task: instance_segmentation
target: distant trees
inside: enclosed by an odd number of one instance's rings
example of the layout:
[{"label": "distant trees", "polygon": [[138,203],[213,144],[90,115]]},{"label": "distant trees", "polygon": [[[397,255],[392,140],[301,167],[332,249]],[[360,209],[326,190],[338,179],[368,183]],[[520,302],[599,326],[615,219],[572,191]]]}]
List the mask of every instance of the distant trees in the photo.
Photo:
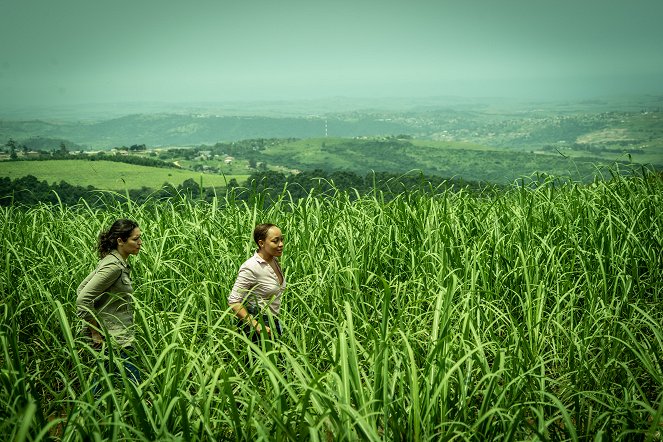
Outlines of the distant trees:
[{"label": "distant trees", "polygon": [[69,152],[64,142],[61,142],[58,149],[53,152],[53,157],[59,159],[67,158],[69,154]]},{"label": "distant trees", "polygon": [[164,168],[179,168],[175,164],[158,159],[131,155],[108,155],[103,153],[99,153],[88,158],[92,161],[98,160],[105,161],[110,161],[145,166]]},{"label": "distant trees", "polygon": [[161,159],[182,158],[189,160],[193,159],[194,157],[198,155],[198,149],[173,148],[159,152],[159,156]]},{"label": "distant trees", "polygon": [[[83,200],[92,206],[102,206],[117,200],[124,200],[126,195],[103,191],[90,186],[85,187],[73,185],[63,181],[51,185],[45,181],[39,181],[35,176],[29,175],[12,181],[7,177],[0,178],[0,206],[20,205],[53,204],[74,205]],[[178,186],[166,183],[158,190],[145,187],[138,189],[132,189],[128,191],[129,197],[132,201],[142,204],[148,201],[158,202],[174,198],[203,199],[210,202],[216,193],[214,188],[205,188],[193,179],[188,179]],[[239,185],[236,181],[231,180],[230,184]]]},{"label": "distant trees", "polygon": [[29,175],[12,181],[6,177],[0,178],[0,206],[8,206],[14,204],[21,204],[32,205],[42,203],[58,204],[61,203],[69,205],[77,203],[83,197],[91,197],[92,193],[95,189],[91,186],[86,187],[72,185],[63,181],[57,184],[50,185],[45,181],[40,181],[32,175]]},{"label": "distant trees", "polygon": [[[242,187],[234,178],[229,180],[227,187],[228,192],[232,192],[232,198],[238,201],[259,198],[267,205],[284,195],[288,198],[299,199],[310,194],[319,195],[333,195],[339,192],[348,192],[350,199],[371,192],[382,192],[384,198],[389,199],[396,195],[417,190],[433,194],[451,188],[479,189],[478,184],[456,180],[449,180],[439,177],[426,177],[422,174],[407,174],[373,173],[363,176],[347,171],[326,172],[321,169],[297,174],[288,175],[274,171],[262,171],[253,173]],[[0,207],[15,204],[33,205],[42,203],[72,205],[84,200],[91,206],[99,206],[117,200],[124,200],[125,196],[114,192],[104,192],[89,186],[85,187],[72,185],[64,181],[50,185],[45,181],[39,181],[36,177],[29,175],[13,181],[6,177],[0,179]],[[211,201],[216,195],[216,190],[212,187],[202,187],[200,183],[193,179],[188,179],[178,186],[166,183],[160,189],[156,190],[144,187],[127,191],[131,200],[137,203],[149,201],[159,202],[173,198],[185,198]]]},{"label": "distant trees", "polygon": [[9,152],[11,161],[12,160],[16,160],[17,158],[16,148],[17,146],[16,141],[12,139],[14,138],[9,138],[9,139],[5,145],[6,146]]},{"label": "distant trees", "polygon": [[257,138],[231,142],[218,142],[212,146],[201,146],[198,150],[211,150],[213,154],[220,155],[226,155],[233,156],[238,158],[247,159],[251,157],[256,158],[258,153],[271,146],[296,141],[298,138]]},{"label": "distant trees", "polygon": [[8,141],[4,145],[10,155],[10,160],[18,160],[18,150],[20,150],[24,157],[27,156],[28,150],[27,146],[24,144],[19,145],[14,139],[10,137]]},{"label": "distant trees", "polygon": [[185,180],[180,187],[180,190],[186,195],[192,198],[199,198],[202,194],[203,188],[196,181],[190,178]]},{"label": "distant trees", "polygon": [[46,153],[48,156],[63,143],[64,143],[70,152],[76,152],[82,150],[83,146],[77,144],[71,141],[57,138],[55,138],[36,136],[24,140],[22,144],[26,146],[27,150]]}]

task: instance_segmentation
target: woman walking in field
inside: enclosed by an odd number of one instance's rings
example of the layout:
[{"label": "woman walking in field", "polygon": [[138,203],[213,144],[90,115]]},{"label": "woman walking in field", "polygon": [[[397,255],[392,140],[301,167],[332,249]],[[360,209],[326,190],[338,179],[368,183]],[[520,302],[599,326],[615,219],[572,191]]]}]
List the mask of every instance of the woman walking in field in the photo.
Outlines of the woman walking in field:
[{"label": "woman walking in field", "polygon": [[275,224],[258,224],[253,231],[253,238],[258,247],[254,255],[242,264],[232,290],[228,297],[228,302],[240,322],[240,327],[246,335],[251,337],[254,342],[258,340],[261,331],[271,338],[282,333],[279,317],[281,298],[286,286],[285,278],[278,261],[283,251],[283,237],[281,231]]},{"label": "woman walking in field", "polygon": [[[77,290],[77,314],[84,322],[84,332],[91,340],[94,347],[104,347],[108,351],[108,345],[105,341],[104,332],[111,338],[113,347],[119,348],[118,356],[122,359],[127,376],[136,383],[140,382],[139,370],[128,360],[134,339],[133,322],[133,292],[128,261],[129,256],[138,254],[142,244],[140,228],[136,222],[126,219],[119,219],[112,224],[108,230],[101,233],[98,240],[98,252],[101,259],[95,269],[82,281]],[[107,370],[112,371],[106,363]]]}]

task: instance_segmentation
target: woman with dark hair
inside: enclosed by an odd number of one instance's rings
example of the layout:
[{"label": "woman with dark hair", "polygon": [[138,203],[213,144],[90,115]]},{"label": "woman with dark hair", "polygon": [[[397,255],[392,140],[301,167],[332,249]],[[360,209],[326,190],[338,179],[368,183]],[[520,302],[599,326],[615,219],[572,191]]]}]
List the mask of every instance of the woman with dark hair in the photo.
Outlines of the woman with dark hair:
[{"label": "woman with dark hair", "polygon": [[84,322],[84,333],[91,339],[93,347],[101,347],[104,342],[104,331],[113,340],[113,344],[120,348],[120,355],[125,361],[125,369],[134,381],[139,382],[140,378],[138,371],[133,364],[129,363],[125,351],[131,347],[134,339],[133,324],[133,291],[130,275],[130,268],[127,261],[130,255],[137,255],[141,247],[141,230],[136,222],[128,219],[118,219],[105,231],[100,234],[98,240],[98,252],[101,259],[95,269],[82,281],[77,290],[77,314]]},{"label": "woman with dark hair", "polygon": [[285,278],[278,261],[283,251],[283,237],[280,229],[272,224],[260,224],[254,228],[253,238],[258,248],[252,257],[245,261],[241,266],[232,290],[228,297],[228,303],[239,320],[241,329],[255,341],[263,330],[268,336],[280,335],[282,331],[279,316],[282,295],[286,286]]}]

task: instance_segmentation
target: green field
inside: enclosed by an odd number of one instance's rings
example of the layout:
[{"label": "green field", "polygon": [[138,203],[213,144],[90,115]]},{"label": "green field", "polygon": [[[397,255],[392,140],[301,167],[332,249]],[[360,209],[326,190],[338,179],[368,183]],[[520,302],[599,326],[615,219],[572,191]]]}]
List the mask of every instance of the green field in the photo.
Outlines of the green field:
[{"label": "green field", "polygon": [[49,161],[8,161],[0,162],[0,176],[7,177],[13,180],[27,175],[33,175],[41,181],[46,181],[50,184],[66,181],[70,184],[86,187],[90,185],[98,189],[121,191],[127,189],[137,189],[143,187],[159,189],[165,182],[176,186],[188,179],[193,179],[198,183],[202,179],[203,187],[225,187],[227,180],[234,178],[239,182],[246,180],[247,175],[237,175],[227,176],[201,173],[188,170],[150,167],[107,161],[67,160],[51,160]]},{"label": "green field", "polygon": [[[236,204],[231,193],[209,203],[186,198],[142,205],[118,202],[101,208],[81,204],[74,206],[0,207],[0,252],[5,258],[0,273],[3,301],[0,314],[0,440],[151,440],[474,441],[599,441],[661,440],[663,429],[663,175],[650,172],[644,176],[620,177],[586,186],[575,183],[515,188],[483,194],[447,191],[440,194],[409,192],[387,201],[379,192],[352,200],[348,194],[279,202],[264,208],[258,195]],[[98,233],[120,215],[137,219],[143,232],[143,249],[131,259],[137,340],[134,360],[143,377],[137,386],[123,376],[115,386],[100,356],[79,336],[75,288],[97,262],[94,249]],[[256,346],[240,333],[226,301],[240,264],[254,252],[250,231],[257,222],[275,222],[287,238],[282,263],[288,283],[281,308],[285,332],[277,343],[265,341]]]}]

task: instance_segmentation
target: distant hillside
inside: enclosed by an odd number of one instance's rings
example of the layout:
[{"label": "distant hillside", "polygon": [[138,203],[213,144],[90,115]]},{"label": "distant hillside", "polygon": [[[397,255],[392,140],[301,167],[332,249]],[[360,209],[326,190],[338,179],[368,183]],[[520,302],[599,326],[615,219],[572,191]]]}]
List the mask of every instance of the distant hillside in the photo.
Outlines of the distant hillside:
[{"label": "distant hillside", "polygon": [[476,144],[501,149],[513,149],[519,152],[551,152],[572,150],[582,156],[597,156],[605,159],[630,155],[638,155],[637,162],[663,165],[663,113],[658,106],[646,107],[638,111],[610,110],[609,104],[593,104],[587,109],[579,105],[557,106],[495,108],[485,105],[454,107],[416,107],[406,111],[380,110],[347,111],[305,116],[235,116],[206,112],[182,114],[168,113],[135,114],[105,120],[80,122],[31,120],[27,121],[0,120],[0,143],[4,145],[9,138],[24,144],[26,140],[51,140],[55,149],[62,139],[71,152],[81,146],[91,149],[109,149],[113,147],[145,144],[149,147],[170,146],[197,146],[251,139],[294,138],[360,138],[406,136],[413,139]]},{"label": "distant hillside", "polygon": [[0,140],[12,138],[17,140],[31,138],[37,136],[68,139],[72,142],[98,148],[137,144],[158,146],[212,144],[219,141],[231,141],[254,138],[321,137],[327,133],[342,137],[367,136],[385,134],[412,133],[413,128],[405,123],[395,122],[373,116],[355,116],[348,118],[333,117],[329,118],[316,117],[300,118],[237,117],[206,115],[142,114],[126,116],[99,122],[75,123],[55,123],[37,120],[33,121],[0,121]]},{"label": "distant hillside", "polygon": [[[635,166],[636,170],[641,164],[634,154],[632,162],[620,155],[594,155],[588,152],[566,150],[564,154],[555,151],[547,152],[539,151],[533,152],[457,142],[412,140],[391,138],[387,139],[356,139],[320,138],[301,140],[268,146],[259,152],[259,158],[271,166],[302,170],[349,171],[362,175],[371,172],[405,173],[411,170],[421,170],[425,175],[462,179],[468,181],[508,184],[520,178],[537,172],[587,182],[600,173],[609,174],[606,168],[618,162],[623,170]],[[659,169],[663,168],[663,162],[657,165]]]},{"label": "distant hillside", "polygon": [[22,141],[21,144],[26,146],[29,150],[36,151],[42,150],[43,151],[47,151],[58,148],[63,143],[69,151],[78,151],[83,149],[86,147],[62,138],[53,138],[37,136]]}]

